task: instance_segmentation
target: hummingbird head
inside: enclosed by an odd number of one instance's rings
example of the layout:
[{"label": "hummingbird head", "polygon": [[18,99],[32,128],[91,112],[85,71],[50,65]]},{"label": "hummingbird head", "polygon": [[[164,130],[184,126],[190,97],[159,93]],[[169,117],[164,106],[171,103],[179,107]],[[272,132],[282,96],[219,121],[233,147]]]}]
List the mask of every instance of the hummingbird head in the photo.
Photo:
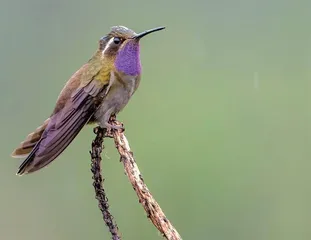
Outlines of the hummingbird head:
[{"label": "hummingbird head", "polygon": [[111,60],[116,70],[123,73],[127,75],[138,75],[141,73],[140,52],[139,43],[140,39],[150,33],[164,29],[166,27],[160,27],[149,30],[143,32],[138,34],[124,26],[113,26],[111,31],[108,35],[101,38],[99,42],[99,49],[102,53],[102,58]]}]

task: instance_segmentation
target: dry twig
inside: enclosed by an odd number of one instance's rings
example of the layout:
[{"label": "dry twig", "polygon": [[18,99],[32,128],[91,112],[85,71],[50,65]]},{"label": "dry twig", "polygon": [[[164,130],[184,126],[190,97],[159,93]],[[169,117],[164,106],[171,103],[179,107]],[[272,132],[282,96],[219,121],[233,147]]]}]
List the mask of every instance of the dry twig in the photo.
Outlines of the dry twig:
[{"label": "dry twig", "polygon": [[102,213],[104,221],[108,227],[111,234],[113,240],[120,240],[121,238],[119,234],[117,225],[113,219],[113,217],[109,211],[108,199],[106,195],[105,191],[103,187],[103,180],[101,173],[101,154],[103,146],[103,140],[106,130],[98,127],[93,129],[96,136],[92,143],[92,149],[90,152],[92,160],[91,166],[91,170],[93,174],[93,181],[94,179],[93,185],[95,190],[96,198],[98,201],[98,205]]},{"label": "dry twig", "polygon": [[[103,139],[105,137],[113,137],[114,139],[115,145],[120,155],[120,161],[123,163],[125,171],[139,199],[139,200],[147,214],[147,216],[164,237],[169,240],[181,240],[181,237],[177,231],[166,217],[164,213],[150,192],[144,181],[134,158],[127,139],[122,129],[107,131],[98,127],[93,129],[96,137],[92,144],[92,151],[90,152],[92,157],[92,168],[94,183],[93,182],[96,194],[96,198],[99,202],[99,207],[102,212],[104,220],[109,229],[113,240],[118,240],[122,238],[119,236],[117,224],[113,222],[113,218],[109,211],[108,199],[102,186],[102,182],[101,169],[100,165]],[[116,126],[122,126],[122,124],[112,117],[109,122]]]},{"label": "dry twig", "polygon": [[[147,214],[147,216],[164,237],[169,240],[178,240],[182,239],[177,231],[166,217],[164,213],[159,205],[153,197],[149,190],[144,181],[131,151],[128,141],[123,132],[123,130],[113,130],[112,133],[115,143],[115,145],[120,155],[120,161],[123,163],[125,171],[139,199],[139,201],[142,205]],[[121,126],[123,125],[114,118],[111,118],[111,123],[114,125]]]}]

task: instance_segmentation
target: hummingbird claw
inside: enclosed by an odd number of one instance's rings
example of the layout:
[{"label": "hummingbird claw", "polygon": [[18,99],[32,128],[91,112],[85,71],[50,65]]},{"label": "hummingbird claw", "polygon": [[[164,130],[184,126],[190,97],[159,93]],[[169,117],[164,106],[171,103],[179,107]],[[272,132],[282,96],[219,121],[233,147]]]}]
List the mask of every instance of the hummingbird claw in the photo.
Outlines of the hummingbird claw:
[{"label": "hummingbird claw", "polygon": [[114,125],[107,122],[106,124],[105,122],[105,127],[108,128],[115,130],[121,130],[123,132],[125,130],[123,126],[124,125]]}]

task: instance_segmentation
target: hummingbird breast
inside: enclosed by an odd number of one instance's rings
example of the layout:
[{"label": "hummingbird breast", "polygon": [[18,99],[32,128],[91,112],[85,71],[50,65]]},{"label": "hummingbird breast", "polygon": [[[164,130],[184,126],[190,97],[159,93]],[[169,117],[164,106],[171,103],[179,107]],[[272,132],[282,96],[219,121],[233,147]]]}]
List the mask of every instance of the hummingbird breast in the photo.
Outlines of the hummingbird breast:
[{"label": "hummingbird breast", "polygon": [[138,87],[140,80],[140,75],[136,76],[126,75],[121,73],[111,72],[110,83],[107,89],[106,94],[102,102],[96,112],[95,111],[94,119],[101,127],[105,127],[105,124],[108,122],[111,115],[119,113],[127,104],[134,93]]}]

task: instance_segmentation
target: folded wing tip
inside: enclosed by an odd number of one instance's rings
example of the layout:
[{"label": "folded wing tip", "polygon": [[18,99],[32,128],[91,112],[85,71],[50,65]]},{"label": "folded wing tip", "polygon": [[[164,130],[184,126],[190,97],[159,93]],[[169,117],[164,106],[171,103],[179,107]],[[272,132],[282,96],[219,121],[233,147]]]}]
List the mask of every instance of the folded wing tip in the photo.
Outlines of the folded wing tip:
[{"label": "folded wing tip", "polygon": [[22,175],[27,174],[26,167],[27,166],[22,166],[21,164],[21,168],[20,166],[16,174],[18,176],[24,176]]},{"label": "folded wing tip", "polygon": [[20,177],[24,175],[24,173],[20,173],[19,171],[16,173],[17,174],[15,175]]}]

